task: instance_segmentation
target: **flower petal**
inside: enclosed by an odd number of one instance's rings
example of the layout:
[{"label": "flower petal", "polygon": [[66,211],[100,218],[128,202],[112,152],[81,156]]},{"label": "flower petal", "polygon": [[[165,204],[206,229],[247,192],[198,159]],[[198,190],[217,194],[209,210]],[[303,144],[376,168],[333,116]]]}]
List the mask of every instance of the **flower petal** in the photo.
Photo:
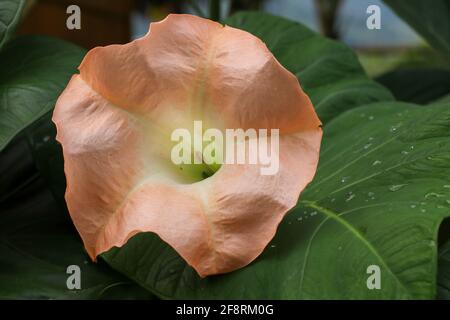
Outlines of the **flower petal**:
[{"label": "flower petal", "polygon": [[223,273],[235,270],[248,264],[258,256],[274,236],[278,226],[284,216],[297,202],[300,193],[313,178],[318,163],[319,149],[322,133],[320,127],[312,131],[285,136],[280,139],[280,160],[278,173],[274,175],[261,175],[260,171],[261,165],[224,165],[211,179],[210,185],[199,183],[206,193],[205,212],[209,222],[209,241],[206,237],[203,241],[211,243],[210,258],[197,261],[187,261],[203,276],[210,274]]},{"label": "flower petal", "polygon": [[[162,22],[152,24],[151,31],[146,37],[122,46],[111,46],[90,50],[80,67],[81,75],[75,75],[57,102],[53,118],[58,130],[57,138],[63,146],[67,183],[66,200],[70,214],[91,258],[115,246],[120,247],[137,232],[154,232],[173,247],[202,276],[232,271],[253,261],[273,237],[282,218],[296,203],[301,192],[314,176],[318,161],[322,132],[319,121],[309,99],[302,91],[296,78],[280,65],[260,40],[248,33],[190,15],[171,15]],[[190,184],[170,161],[170,133],[172,129],[190,127],[197,118],[221,129],[229,128],[280,129],[279,170],[274,175],[261,175],[262,164],[225,164],[210,178]]]},{"label": "flower petal", "polygon": [[303,93],[296,77],[283,67],[279,63],[261,40],[247,32],[191,15],[175,15],[171,14],[163,21],[152,24],[149,33],[144,37],[125,45],[117,45],[95,48],[88,53],[80,67],[81,77],[96,91],[114,104],[128,110],[152,119],[163,120],[165,125],[172,124],[175,128],[185,125],[186,114],[205,120],[209,117],[216,121],[220,119],[225,123],[221,125],[216,123],[215,127],[238,128],[277,128],[282,133],[289,133],[316,128],[320,122],[307,95]]}]

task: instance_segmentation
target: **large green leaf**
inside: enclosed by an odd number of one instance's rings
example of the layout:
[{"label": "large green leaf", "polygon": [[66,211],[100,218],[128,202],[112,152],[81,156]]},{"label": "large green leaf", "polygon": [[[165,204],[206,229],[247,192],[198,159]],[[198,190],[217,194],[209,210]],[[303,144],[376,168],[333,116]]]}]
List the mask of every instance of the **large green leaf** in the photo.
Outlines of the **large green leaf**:
[{"label": "large green leaf", "polygon": [[0,3],[0,51],[4,45],[11,37],[19,21],[20,21],[20,17],[26,2],[26,0],[2,0]]},{"label": "large green leaf", "polygon": [[397,0],[384,0],[393,10],[423,37],[424,37],[431,46],[439,50],[445,54],[450,56],[450,0],[434,0],[432,1],[416,0],[401,1]]},{"label": "large green leaf", "polygon": [[9,141],[23,129],[49,111],[53,109],[56,100],[81,61],[85,51],[74,45],[58,40],[45,37],[30,36],[16,39],[8,43],[0,55],[0,151],[4,148]]},{"label": "large green leaf", "polygon": [[[30,134],[42,131],[41,125],[47,126],[49,122],[38,121],[29,127],[0,153],[0,221],[0,299],[50,299],[123,298],[149,298],[153,296],[123,276],[113,271],[101,261],[97,264],[92,263],[88,257],[64,207],[56,203],[35,165],[35,161],[29,148],[43,148],[41,152],[48,149],[48,145],[54,144],[49,137],[40,140],[40,146],[30,144]],[[78,265],[81,270],[81,290],[69,290],[65,284],[69,275],[66,272],[68,265]],[[36,144],[40,134],[33,135]]]},{"label": "large green leaf", "polygon": [[[171,248],[154,235],[148,233],[136,235],[121,249],[116,248],[102,255],[109,264],[161,297],[170,298],[230,298],[377,299],[434,298],[436,294],[437,260],[437,232],[441,221],[450,213],[450,104],[422,108],[407,104],[391,102],[352,109],[325,126],[320,165],[315,180],[303,193],[296,208],[289,213],[280,225],[275,237],[260,257],[247,267],[228,274],[201,279]],[[378,265],[381,271],[381,290],[369,290],[365,284],[368,278],[367,269],[370,265]]]},{"label": "large green leaf", "polygon": [[440,98],[433,103],[445,103],[450,102],[450,94],[446,95]]},{"label": "large green leaf", "polygon": [[264,13],[243,13],[235,14],[224,23],[248,31],[263,40],[282,65],[297,76],[303,88],[310,97],[320,118],[324,124],[337,115],[349,109],[372,102],[392,100],[392,95],[383,87],[368,78],[353,51],[342,43],[330,40],[312,31],[300,24]]},{"label": "large green leaf", "polygon": [[392,92],[397,100],[414,103],[424,104],[435,101],[448,94],[450,94],[450,71],[441,69],[402,69],[389,72],[376,79],[378,81]]}]

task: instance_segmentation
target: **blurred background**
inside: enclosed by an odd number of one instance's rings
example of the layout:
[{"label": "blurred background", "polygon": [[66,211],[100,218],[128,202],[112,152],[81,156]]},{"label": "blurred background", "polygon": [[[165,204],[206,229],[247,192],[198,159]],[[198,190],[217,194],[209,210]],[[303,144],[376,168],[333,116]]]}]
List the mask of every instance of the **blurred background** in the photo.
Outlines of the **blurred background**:
[{"label": "blurred background", "polygon": [[[237,11],[244,10],[261,10],[300,22],[328,37],[340,40],[355,49],[362,64],[370,76],[377,77],[391,70],[402,68],[450,68],[449,62],[431,50],[423,40],[388,7],[380,0],[198,0],[52,0],[30,0],[26,15],[18,34],[45,34],[68,40],[86,48],[115,43],[125,43],[147,33],[149,22],[161,20],[169,13],[190,13],[220,20]],[[81,30],[69,30],[64,27],[68,15],[65,10],[72,4],[77,4],[81,9]],[[381,8],[381,30],[370,30],[366,28],[367,6],[375,4]]]}]

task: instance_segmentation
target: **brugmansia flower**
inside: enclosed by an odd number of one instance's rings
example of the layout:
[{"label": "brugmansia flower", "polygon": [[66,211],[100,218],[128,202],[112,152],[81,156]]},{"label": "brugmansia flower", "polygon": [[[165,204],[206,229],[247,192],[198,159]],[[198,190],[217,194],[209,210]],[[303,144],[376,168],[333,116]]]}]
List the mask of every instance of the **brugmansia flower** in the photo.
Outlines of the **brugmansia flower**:
[{"label": "brugmansia flower", "polygon": [[[202,276],[228,272],[247,265],[257,257],[273,237],[282,218],[296,203],[300,193],[312,179],[316,170],[322,133],[321,124],[308,97],[302,90],[296,77],[279,64],[261,40],[246,32],[190,15],[169,15],[164,21],[151,24],[149,35],[128,44],[95,48],[88,53],[79,68],[80,74],[74,75],[57,102],[53,117],[57,127],[57,138],[63,147],[67,183],[66,200],[71,217],[92,260],[114,246],[121,247],[131,237],[140,232],[154,232],[170,245]],[[190,128],[195,120],[202,120],[205,127],[223,130],[230,128],[279,129],[279,168],[276,174],[262,176],[259,164],[227,164],[219,165],[191,164],[175,165],[171,160],[171,132],[177,128]]]}]

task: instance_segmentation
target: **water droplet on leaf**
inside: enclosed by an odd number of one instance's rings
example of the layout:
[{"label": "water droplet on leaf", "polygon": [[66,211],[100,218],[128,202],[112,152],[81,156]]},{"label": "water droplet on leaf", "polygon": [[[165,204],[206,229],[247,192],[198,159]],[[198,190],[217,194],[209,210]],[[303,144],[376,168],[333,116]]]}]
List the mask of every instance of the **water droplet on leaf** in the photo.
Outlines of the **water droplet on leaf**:
[{"label": "water droplet on leaf", "polygon": [[443,195],[433,192],[432,192],[430,193],[429,193],[425,195],[425,199],[434,198],[435,198],[443,197]]},{"label": "water droplet on leaf", "polygon": [[352,200],[354,197],[355,199],[355,194],[348,194],[350,195],[346,198],[346,202],[348,202]]},{"label": "water droplet on leaf", "polygon": [[398,185],[393,185],[389,187],[389,190],[393,192],[400,190],[402,188],[408,184],[400,184]]},{"label": "water droplet on leaf", "polygon": [[344,183],[348,181],[350,177],[342,177],[341,179],[341,183]]},{"label": "water droplet on leaf", "polygon": [[378,165],[382,163],[380,160],[375,160],[372,164],[372,166],[374,166]]}]

